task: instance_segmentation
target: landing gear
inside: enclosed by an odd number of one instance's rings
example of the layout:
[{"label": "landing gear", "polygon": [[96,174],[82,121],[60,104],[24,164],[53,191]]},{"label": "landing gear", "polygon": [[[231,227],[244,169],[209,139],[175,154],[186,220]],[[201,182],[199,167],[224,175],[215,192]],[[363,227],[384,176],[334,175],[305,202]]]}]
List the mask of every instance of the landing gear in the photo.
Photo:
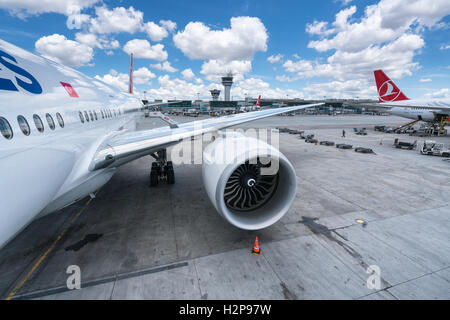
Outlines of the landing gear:
[{"label": "landing gear", "polygon": [[152,166],[150,174],[150,187],[156,187],[160,181],[167,181],[168,185],[173,185],[175,182],[175,177],[173,165],[172,161],[167,161],[167,155],[166,150],[162,150],[157,152],[156,154],[152,154],[156,161],[152,163]]}]

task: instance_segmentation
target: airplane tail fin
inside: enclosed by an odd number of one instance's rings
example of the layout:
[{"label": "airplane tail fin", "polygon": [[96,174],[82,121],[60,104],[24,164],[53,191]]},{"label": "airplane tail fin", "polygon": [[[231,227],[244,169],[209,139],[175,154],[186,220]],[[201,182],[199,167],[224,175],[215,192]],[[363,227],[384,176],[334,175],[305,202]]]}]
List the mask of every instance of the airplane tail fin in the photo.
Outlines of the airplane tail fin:
[{"label": "airplane tail fin", "polygon": [[376,83],[379,96],[379,103],[386,102],[391,102],[395,101],[410,100],[403,93],[387,75],[381,70],[375,70],[374,73]]},{"label": "airplane tail fin", "polygon": [[258,99],[255,105],[255,107],[260,107],[260,105],[261,95],[259,95]]},{"label": "airplane tail fin", "polygon": [[129,84],[129,94],[133,94],[133,53],[131,53],[130,63],[130,67]]}]

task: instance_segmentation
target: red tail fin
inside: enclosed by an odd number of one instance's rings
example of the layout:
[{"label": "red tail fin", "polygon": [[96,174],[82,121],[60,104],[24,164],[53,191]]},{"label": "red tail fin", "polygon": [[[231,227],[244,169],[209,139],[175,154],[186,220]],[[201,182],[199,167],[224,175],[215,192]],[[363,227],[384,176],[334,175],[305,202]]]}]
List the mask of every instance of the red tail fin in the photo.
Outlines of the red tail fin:
[{"label": "red tail fin", "polygon": [[133,94],[133,53],[131,53],[130,66],[130,70],[129,87],[129,94]]},{"label": "red tail fin", "polygon": [[381,70],[375,70],[374,73],[376,83],[379,96],[379,102],[391,102],[396,101],[409,100],[401,91],[389,77],[387,77],[385,73]]},{"label": "red tail fin", "polygon": [[256,101],[255,107],[259,107],[260,105],[261,95],[259,95],[257,102]]}]

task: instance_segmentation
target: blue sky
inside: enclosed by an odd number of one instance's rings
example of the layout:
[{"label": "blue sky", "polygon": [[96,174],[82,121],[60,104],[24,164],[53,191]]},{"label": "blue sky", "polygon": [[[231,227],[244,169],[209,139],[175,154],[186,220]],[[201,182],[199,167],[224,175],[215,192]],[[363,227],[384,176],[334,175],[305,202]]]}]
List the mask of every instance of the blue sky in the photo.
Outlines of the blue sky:
[{"label": "blue sky", "polygon": [[[0,38],[31,51],[74,67],[87,74],[116,86],[122,90],[126,90],[130,51],[135,53],[136,89],[141,95],[144,90],[154,99],[183,98],[195,99],[198,91],[205,100],[211,88],[221,88],[217,78],[230,70],[237,76],[233,92],[235,99],[261,94],[267,97],[329,98],[376,97],[371,70],[382,67],[410,98],[450,97],[450,6],[449,1],[427,0],[353,1],[349,0],[311,1],[242,1],[234,0],[212,1],[106,1],[96,0],[22,1],[0,0]],[[77,23],[68,26],[68,21]]]}]

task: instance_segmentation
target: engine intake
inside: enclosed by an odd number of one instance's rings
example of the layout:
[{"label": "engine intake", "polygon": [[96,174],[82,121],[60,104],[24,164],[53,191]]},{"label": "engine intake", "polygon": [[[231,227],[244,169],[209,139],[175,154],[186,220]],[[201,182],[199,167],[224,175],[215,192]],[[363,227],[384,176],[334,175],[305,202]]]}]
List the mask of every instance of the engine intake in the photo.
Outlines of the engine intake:
[{"label": "engine intake", "polygon": [[286,157],[273,147],[260,140],[238,134],[234,134],[217,139],[206,148],[203,154],[203,164],[202,171],[204,186],[211,201],[221,216],[234,226],[246,230],[257,230],[266,228],[277,222],[288,212],[295,198],[297,187],[297,178],[293,167]]}]

